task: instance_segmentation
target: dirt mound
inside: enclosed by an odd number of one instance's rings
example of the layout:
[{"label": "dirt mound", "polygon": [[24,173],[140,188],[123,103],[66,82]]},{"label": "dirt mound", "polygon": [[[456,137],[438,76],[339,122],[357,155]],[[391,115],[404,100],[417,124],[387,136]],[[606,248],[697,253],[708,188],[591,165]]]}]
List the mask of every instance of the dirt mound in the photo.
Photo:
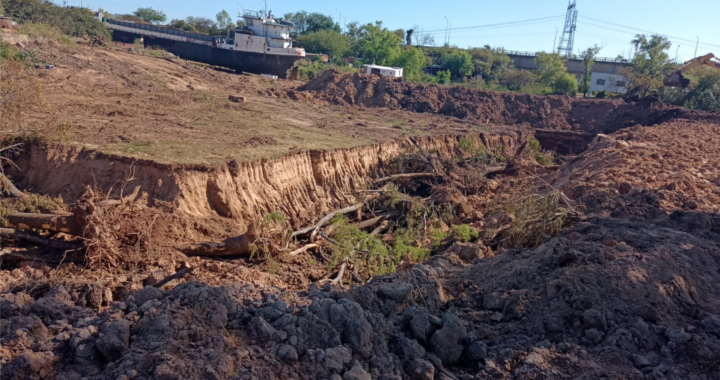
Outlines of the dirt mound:
[{"label": "dirt mound", "polygon": [[571,98],[563,96],[542,96],[484,91],[462,86],[444,86],[433,84],[404,83],[397,79],[356,73],[352,75],[330,70],[300,88],[298,92],[290,92],[290,97],[306,101],[366,107],[382,107],[432,113],[461,118],[477,119],[482,122],[505,125],[528,126],[533,128],[583,131],[593,133],[611,133],[621,129],[639,124],[644,126],[657,124],[673,119],[701,120],[720,124],[720,117],[716,114],[688,110],[663,104],[656,96],[634,101],[619,101]]}]

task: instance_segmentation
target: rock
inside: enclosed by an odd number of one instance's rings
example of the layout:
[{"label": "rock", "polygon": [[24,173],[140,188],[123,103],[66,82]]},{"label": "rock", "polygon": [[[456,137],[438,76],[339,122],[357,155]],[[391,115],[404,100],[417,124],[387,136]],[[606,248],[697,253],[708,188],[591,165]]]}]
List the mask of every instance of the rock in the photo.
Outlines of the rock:
[{"label": "rock", "polygon": [[54,364],[58,362],[58,357],[50,352],[34,352],[30,350],[26,350],[17,356],[4,367],[2,373],[4,379],[39,379],[46,378],[52,372]]},{"label": "rock", "polygon": [[638,306],[633,309],[633,313],[647,321],[655,323],[659,322],[660,318],[659,311],[654,307],[650,305],[647,304]]},{"label": "rock", "polygon": [[416,313],[412,317],[409,324],[412,335],[417,339],[422,342],[428,342],[431,332],[431,325],[429,319],[429,314],[426,308],[418,308]]},{"label": "rock", "polygon": [[446,251],[446,253],[453,253],[457,255],[463,262],[470,263],[476,259],[485,257],[484,253],[484,249],[480,245],[473,243],[467,243],[457,242]]},{"label": "rock", "polygon": [[665,331],[665,336],[669,338],[671,342],[684,343],[688,341],[692,338],[690,334],[683,331],[679,329],[672,327],[668,327]]},{"label": "rock", "polygon": [[410,379],[415,380],[433,380],[435,376],[435,368],[432,363],[426,360],[419,358],[415,358],[406,366],[405,370]]},{"label": "rock", "polygon": [[163,270],[158,270],[151,272],[148,276],[144,281],[144,285],[149,286],[155,285],[156,284],[163,280],[167,275],[165,271]]},{"label": "rock", "polygon": [[436,331],[430,340],[430,345],[433,351],[444,364],[453,364],[457,362],[462,354],[463,348],[461,341],[467,334],[466,328],[458,317],[449,312],[444,314],[442,321],[442,328]]},{"label": "rock", "polygon": [[343,375],[343,380],[372,380],[370,374],[365,371],[361,364],[356,362],[356,364],[348,371]]},{"label": "rock", "polygon": [[357,303],[346,298],[338,300],[337,304],[331,306],[329,312],[329,322],[339,331],[343,331],[348,322],[354,320],[364,318],[364,312],[361,306]]},{"label": "rock", "polygon": [[596,344],[600,343],[601,342],[603,337],[604,337],[604,333],[599,330],[595,328],[590,328],[585,331],[585,337],[592,342]]},{"label": "rock", "polygon": [[115,361],[121,358],[122,356],[129,347],[130,333],[130,322],[124,319],[121,319],[110,324],[102,329],[96,342],[96,349],[109,361]]},{"label": "rock", "polygon": [[544,317],[544,321],[545,331],[553,333],[559,333],[565,330],[564,324],[565,326],[565,318],[561,315],[549,315]]},{"label": "rock", "polygon": [[384,298],[388,299],[393,300],[399,303],[404,303],[408,298],[412,290],[412,286],[408,284],[388,283],[384,283],[379,285],[378,291],[378,295]]},{"label": "rock", "polygon": [[403,337],[403,338],[398,339],[397,348],[398,355],[400,359],[406,362],[410,361],[416,358],[421,358],[425,356],[426,351],[417,341],[413,340]]},{"label": "rock", "polygon": [[600,330],[606,330],[607,322],[606,324],[605,318],[602,311],[595,309],[589,309],[584,312],[582,319],[583,325],[587,328],[594,328]]},{"label": "rock", "polygon": [[503,313],[499,312],[494,312],[490,317],[491,320],[497,322],[503,321],[502,320],[504,316]]},{"label": "rock", "polygon": [[647,357],[639,354],[635,354],[637,355],[634,355],[634,362],[635,366],[639,369],[641,369],[645,367],[651,366],[652,364],[651,360]]},{"label": "rock", "polygon": [[483,303],[483,308],[487,310],[502,311],[504,308],[508,297],[508,293],[498,292],[492,292],[494,293],[489,293],[484,296]]},{"label": "rock", "polygon": [[352,353],[350,349],[344,346],[336,346],[338,347],[329,348],[324,351],[325,355],[323,365],[327,369],[336,372],[341,372],[349,363],[352,358]]},{"label": "rock", "polygon": [[279,347],[277,353],[277,357],[281,360],[287,362],[293,362],[298,360],[298,355],[297,351],[294,347],[290,345],[284,344]]},{"label": "rock", "polygon": [[632,190],[632,186],[630,183],[624,182],[619,184],[617,189],[620,194],[627,194],[631,192]]},{"label": "rock", "polygon": [[476,342],[471,343],[465,353],[468,360],[475,362],[483,360],[487,357],[487,346],[483,342],[479,341],[474,341]]},{"label": "rock", "polygon": [[74,334],[72,336],[69,342],[71,348],[74,349],[83,341],[92,336],[98,330],[93,326],[81,329]]},{"label": "rock", "polygon": [[163,291],[155,287],[151,286],[147,286],[139,291],[135,296],[135,303],[138,307],[142,306],[146,302],[153,300],[162,300],[165,295]]},{"label": "rock", "polygon": [[332,299],[326,298],[318,300],[313,300],[313,303],[309,306],[310,311],[314,314],[320,319],[326,322],[330,322],[330,309],[336,305],[336,301]]},{"label": "rock", "polygon": [[363,357],[367,358],[367,357],[371,356],[373,331],[371,325],[363,318],[359,319],[356,319],[348,323],[342,334],[342,341],[347,344],[357,353]]},{"label": "rock", "polygon": [[283,302],[278,300],[278,301],[271,303],[267,306],[264,307],[259,310],[260,315],[267,321],[271,322],[275,321],[284,316],[287,310],[287,305]]},{"label": "rock", "polygon": [[9,293],[7,294],[0,294],[0,310],[2,313],[3,318],[11,317],[20,315],[24,310],[36,301],[29,295],[25,293],[19,293],[15,294]]},{"label": "rock", "polygon": [[246,102],[246,98],[242,96],[230,95],[228,97],[228,101],[241,104]]},{"label": "rock", "polygon": [[248,328],[261,339],[266,340],[278,342],[284,341],[287,337],[287,333],[280,331],[276,329],[261,317],[253,317],[248,325]]},{"label": "rock", "polygon": [[686,205],[689,209],[693,210],[697,209],[698,205],[696,201],[692,200],[689,200],[686,204]]},{"label": "rock", "polygon": [[300,343],[302,345],[301,352],[305,349],[315,349],[319,348],[323,349],[337,346],[341,344],[340,334],[329,323],[322,320],[313,314],[307,314],[298,319],[298,329],[303,331],[299,337]]}]

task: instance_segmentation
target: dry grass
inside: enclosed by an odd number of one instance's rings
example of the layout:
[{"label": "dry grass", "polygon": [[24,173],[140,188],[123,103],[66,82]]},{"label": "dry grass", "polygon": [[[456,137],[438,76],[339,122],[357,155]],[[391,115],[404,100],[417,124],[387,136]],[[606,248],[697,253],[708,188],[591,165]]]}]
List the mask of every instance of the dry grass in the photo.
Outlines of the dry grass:
[{"label": "dry grass", "polygon": [[545,195],[534,194],[506,203],[505,208],[507,215],[511,217],[511,223],[508,229],[503,234],[508,247],[534,247],[539,245],[545,236],[553,236],[559,232],[568,216],[568,211],[562,204],[562,195],[560,191],[554,190]]}]

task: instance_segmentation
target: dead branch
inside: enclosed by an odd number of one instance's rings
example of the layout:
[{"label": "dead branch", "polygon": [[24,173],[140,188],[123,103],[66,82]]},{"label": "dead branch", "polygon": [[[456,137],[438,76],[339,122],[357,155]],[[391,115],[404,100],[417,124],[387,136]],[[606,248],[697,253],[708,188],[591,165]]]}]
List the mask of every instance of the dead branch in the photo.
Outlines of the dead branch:
[{"label": "dead branch", "polygon": [[434,177],[443,177],[445,174],[435,173],[407,173],[403,174],[398,174],[389,176],[378,179],[374,182],[377,184],[387,182],[395,179],[404,178],[411,178]]},{"label": "dead branch", "polygon": [[359,229],[364,229],[373,226],[379,222],[391,216],[396,215],[395,213],[385,213],[373,218],[358,223],[352,224]]},{"label": "dead branch", "polygon": [[21,229],[38,229],[65,233],[76,236],[82,236],[83,230],[81,226],[77,222],[74,216],[67,216],[50,214],[15,213],[7,216],[8,226]]},{"label": "dead branch", "polygon": [[228,238],[220,242],[207,242],[185,245],[177,249],[188,256],[221,257],[243,255],[251,253],[251,243],[254,239],[246,234],[239,236]]},{"label": "dead branch", "polygon": [[[305,228],[294,232],[291,234],[291,238],[302,235],[312,232],[315,236],[315,231],[331,220],[335,215],[340,214],[346,214],[351,212],[356,211],[364,206],[366,202],[361,202],[351,206],[338,210],[333,211],[322,218],[314,225]],[[312,235],[311,240],[313,236]]]},{"label": "dead branch", "polygon": [[314,244],[308,244],[300,248],[289,253],[288,255],[293,256],[303,253],[310,249],[320,247],[318,246],[320,245],[312,243]]},{"label": "dead branch", "polygon": [[159,288],[172,281],[176,279],[179,279],[185,276],[190,273],[195,269],[193,268],[188,268],[181,270],[172,275],[165,278],[153,286],[157,288]]},{"label": "dead branch", "polygon": [[29,261],[41,263],[57,264],[61,262],[60,258],[46,255],[41,255],[36,252],[32,251],[25,252],[17,251],[13,251],[8,249],[0,250],[0,259],[4,260],[19,261]]},{"label": "dead branch", "polygon": [[81,245],[76,242],[62,241],[55,240],[38,235],[30,232],[20,231],[10,228],[0,228],[0,236],[13,238],[35,244],[63,250],[73,250],[81,248]]},{"label": "dead branch", "polygon": [[21,191],[5,176],[5,174],[0,172],[0,183],[1,187],[7,191],[12,197],[18,198],[27,196],[28,195]]}]

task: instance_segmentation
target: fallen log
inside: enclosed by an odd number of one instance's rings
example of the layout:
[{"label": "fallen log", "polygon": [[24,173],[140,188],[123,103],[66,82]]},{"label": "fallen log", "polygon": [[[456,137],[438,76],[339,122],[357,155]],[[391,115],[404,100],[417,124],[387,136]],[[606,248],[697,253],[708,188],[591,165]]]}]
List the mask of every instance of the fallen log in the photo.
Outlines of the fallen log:
[{"label": "fallen log", "polygon": [[445,174],[437,173],[407,173],[403,174],[399,174],[381,178],[376,180],[375,183],[378,184],[390,181],[395,179],[406,178],[411,178],[434,177],[443,177]]},{"label": "fallen log", "polygon": [[374,218],[368,219],[364,221],[353,224],[356,227],[361,230],[375,225],[376,224],[387,218],[392,216],[396,214],[392,213],[387,213],[378,216]]},{"label": "fallen log", "polygon": [[79,242],[61,241],[52,239],[35,234],[31,232],[20,231],[10,228],[0,228],[0,236],[13,238],[31,243],[36,245],[40,245],[63,250],[75,250],[83,247]]},{"label": "fallen log", "polygon": [[6,177],[4,173],[0,173],[0,187],[13,197],[18,198],[27,196],[28,195],[21,191]]},{"label": "fallen log", "polygon": [[254,239],[246,234],[239,236],[228,238],[220,242],[207,242],[185,245],[177,249],[188,256],[222,257],[244,255],[251,253],[251,244]]},{"label": "fallen log", "polygon": [[7,222],[10,227],[21,229],[38,229],[65,233],[77,236],[81,236],[83,232],[82,228],[77,222],[74,216],[50,214],[16,213],[7,216]]}]

